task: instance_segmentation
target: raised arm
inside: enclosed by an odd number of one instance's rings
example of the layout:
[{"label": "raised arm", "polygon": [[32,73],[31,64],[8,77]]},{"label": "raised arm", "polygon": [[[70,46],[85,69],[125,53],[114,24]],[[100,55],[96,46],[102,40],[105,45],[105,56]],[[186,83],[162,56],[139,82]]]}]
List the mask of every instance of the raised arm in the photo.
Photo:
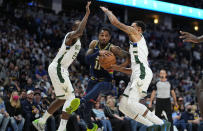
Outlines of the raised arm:
[{"label": "raised arm", "polygon": [[85,60],[87,64],[92,63],[99,54],[99,50],[94,53],[92,52],[94,52],[94,48],[96,45],[97,41],[95,40],[91,41],[91,42],[89,46],[88,51],[87,50]]},{"label": "raised arm", "polygon": [[138,34],[138,31],[132,27],[130,26],[128,26],[120,22],[116,17],[111,11],[104,7],[100,7],[108,17],[112,25],[116,26],[118,28],[126,33],[130,35],[137,34]]},{"label": "raised arm", "polygon": [[90,13],[89,5],[90,7],[91,2],[88,2],[86,6],[86,13],[79,25],[77,29],[69,34],[66,40],[66,45],[71,45],[72,40],[77,38],[81,36],[82,36],[84,30]]},{"label": "raised arm", "polygon": [[186,32],[180,31],[181,35],[180,38],[183,39],[183,42],[189,42],[198,43],[203,42],[203,35],[198,37],[190,33]]}]

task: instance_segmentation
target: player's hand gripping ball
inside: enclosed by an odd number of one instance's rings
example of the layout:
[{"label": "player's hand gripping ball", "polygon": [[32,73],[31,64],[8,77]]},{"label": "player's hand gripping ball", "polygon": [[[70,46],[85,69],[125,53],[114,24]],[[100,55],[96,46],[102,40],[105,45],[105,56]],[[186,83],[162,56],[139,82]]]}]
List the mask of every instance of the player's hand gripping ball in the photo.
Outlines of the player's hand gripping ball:
[{"label": "player's hand gripping ball", "polygon": [[99,62],[100,66],[105,69],[109,69],[111,66],[112,65],[116,64],[116,59],[115,55],[111,52],[106,50],[102,50],[101,52],[100,50]]}]

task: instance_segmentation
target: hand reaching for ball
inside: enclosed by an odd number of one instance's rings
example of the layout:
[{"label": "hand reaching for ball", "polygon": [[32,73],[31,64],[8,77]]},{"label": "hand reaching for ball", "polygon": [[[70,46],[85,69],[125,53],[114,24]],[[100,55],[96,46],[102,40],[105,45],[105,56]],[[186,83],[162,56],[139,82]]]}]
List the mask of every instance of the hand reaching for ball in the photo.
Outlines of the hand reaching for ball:
[{"label": "hand reaching for ball", "polygon": [[99,59],[99,63],[103,69],[104,68],[106,70],[111,67],[111,65],[117,64],[116,63],[116,58],[113,53],[107,50],[102,50],[98,53],[100,54]]},{"label": "hand reaching for ball", "polygon": [[100,56],[109,56],[113,54],[109,51],[105,50],[100,50],[99,53]]}]

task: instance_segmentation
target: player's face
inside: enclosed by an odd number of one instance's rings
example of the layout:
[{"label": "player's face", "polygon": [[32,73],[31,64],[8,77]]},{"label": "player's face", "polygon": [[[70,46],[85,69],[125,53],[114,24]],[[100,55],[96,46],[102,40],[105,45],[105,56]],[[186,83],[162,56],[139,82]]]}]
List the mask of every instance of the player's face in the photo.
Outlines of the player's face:
[{"label": "player's face", "polygon": [[161,70],[160,73],[160,78],[166,78],[167,75],[165,70]]},{"label": "player's face", "polygon": [[101,31],[99,34],[99,43],[102,45],[107,45],[109,42],[111,38],[111,37],[108,31],[102,30]]},{"label": "player's face", "polygon": [[132,23],[132,25],[130,25],[138,31],[138,32],[142,33],[141,27],[137,26],[137,24],[136,23]]}]

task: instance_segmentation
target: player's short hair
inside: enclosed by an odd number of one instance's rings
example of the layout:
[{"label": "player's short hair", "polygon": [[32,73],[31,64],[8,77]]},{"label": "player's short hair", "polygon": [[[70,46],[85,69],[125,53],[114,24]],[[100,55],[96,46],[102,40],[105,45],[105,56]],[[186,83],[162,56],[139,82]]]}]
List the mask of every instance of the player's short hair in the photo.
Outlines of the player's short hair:
[{"label": "player's short hair", "polygon": [[163,68],[161,68],[160,71],[165,71],[167,75],[167,70]]},{"label": "player's short hair", "polygon": [[143,33],[144,32],[146,31],[146,24],[142,21],[137,20],[132,23],[136,23],[137,26],[141,27]]},{"label": "player's short hair", "polygon": [[102,27],[101,29],[100,27],[99,33],[103,30],[108,32],[111,37],[111,30],[107,27]]}]

